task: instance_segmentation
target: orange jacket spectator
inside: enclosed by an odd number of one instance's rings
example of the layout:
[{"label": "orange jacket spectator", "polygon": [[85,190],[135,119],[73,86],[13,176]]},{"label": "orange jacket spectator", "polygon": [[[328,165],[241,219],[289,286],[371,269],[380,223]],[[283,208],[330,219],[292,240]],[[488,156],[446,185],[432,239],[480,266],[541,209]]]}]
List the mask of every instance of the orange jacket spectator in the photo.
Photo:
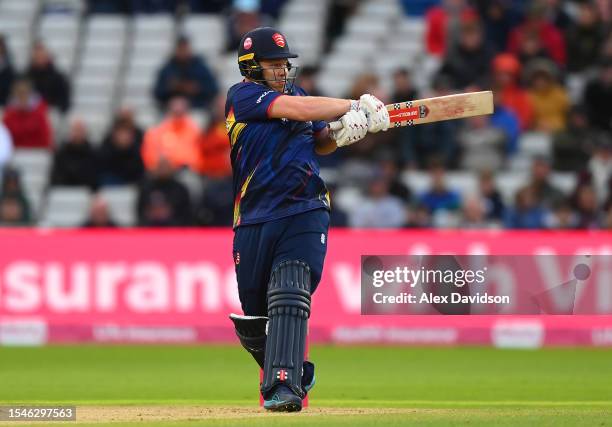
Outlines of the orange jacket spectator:
[{"label": "orange jacket spectator", "polygon": [[529,128],[533,120],[533,105],[531,100],[527,91],[521,88],[518,83],[518,78],[521,71],[521,64],[513,54],[503,53],[498,55],[494,58],[492,66],[494,73],[494,85],[498,98],[499,103],[517,115],[522,130]]},{"label": "orange jacket spectator", "polygon": [[504,88],[500,92],[500,96],[501,104],[517,115],[522,130],[528,129],[532,124],[534,117],[534,113],[533,104],[528,92],[523,89],[515,83],[514,85],[510,85]]},{"label": "orange jacket spectator", "polygon": [[200,151],[201,155],[199,165],[198,172],[204,175],[215,178],[223,178],[231,176],[232,171],[230,160],[230,144],[227,134],[227,130],[224,122],[218,122],[209,127],[207,131],[203,133],[200,139]]},{"label": "orange jacket spectator", "polygon": [[13,87],[11,100],[4,112],[3,121],[10,132],[13,140],[14,147],[19,148],[27,147],[28,148],[52,148],[52,135],[51,128],[47,114],[47,105],[37,94],[32,91],[31,84],[26,80],[21,80],[16,82]]},{"label": "orange jacket spectator", "polygon": [[201,131],[195,122],[187,114],[187,104],[183,98],[174,98],[170,103],[168,117],[160,124],[148,130],[145,134],[141,152],[142,158],[146,169],[150,171],[156,168],[161,158],[166,158],[175,169],[186,166],[194,170],[199,168],[199,156],[198,143]]}]

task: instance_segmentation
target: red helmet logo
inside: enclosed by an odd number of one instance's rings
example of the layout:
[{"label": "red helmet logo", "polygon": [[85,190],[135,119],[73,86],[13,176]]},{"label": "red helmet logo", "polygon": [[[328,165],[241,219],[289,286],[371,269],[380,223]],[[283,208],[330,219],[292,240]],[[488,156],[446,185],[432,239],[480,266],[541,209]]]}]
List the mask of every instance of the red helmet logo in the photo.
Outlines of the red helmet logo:
[{"label": "red helmet logo", "polygon": [[243,46],[245,50],[249,50],[252,46],[252,39],[249,37],[247,37],[244,41]]},{"label": "red helmet logo", "polygon": [[282,48],[286,45],[284,37],[279,33],[275,33],[272,37],[276,44],[278,46]]}]

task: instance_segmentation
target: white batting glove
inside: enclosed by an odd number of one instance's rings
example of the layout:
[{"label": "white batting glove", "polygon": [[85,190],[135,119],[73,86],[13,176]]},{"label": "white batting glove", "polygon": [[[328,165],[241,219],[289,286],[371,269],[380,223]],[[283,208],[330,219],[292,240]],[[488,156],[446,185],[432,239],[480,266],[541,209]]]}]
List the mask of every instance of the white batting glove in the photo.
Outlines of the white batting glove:
[{"label": "white batting glove", "polygon": [[371,133],[375,133],[381,131],[386,131],[389,127],[390,123],[389,114],[384,103],[374,96],[369,94],[365,94],[360,97],[359,103],[359,107],[366,115],[368,122],[368,131]]},{"label": "white batting glove", "polygon": [[368,131],[368,121],[363,111],[357,111],[351,110],[343,115],[340,120],[343,126],[342,129],[333,131],[331,133],[332,138],[335,140],[338,147],[346,146],[354,143],[364,138]]}]

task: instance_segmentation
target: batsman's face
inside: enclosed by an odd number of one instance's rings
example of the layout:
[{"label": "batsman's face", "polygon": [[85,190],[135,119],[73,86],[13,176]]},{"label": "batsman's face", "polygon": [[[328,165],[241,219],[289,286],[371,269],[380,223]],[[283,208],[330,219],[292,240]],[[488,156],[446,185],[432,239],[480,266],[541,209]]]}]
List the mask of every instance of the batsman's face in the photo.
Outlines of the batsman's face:
[{"label": "batsman's face", "polygon": [[276,59],[274,60],[262,60],[260,61],[263,71],[263,77],[267,84],[273,89],[280,92],[284,91],[285,86],[289,72],[288,61],[287,59]]}]

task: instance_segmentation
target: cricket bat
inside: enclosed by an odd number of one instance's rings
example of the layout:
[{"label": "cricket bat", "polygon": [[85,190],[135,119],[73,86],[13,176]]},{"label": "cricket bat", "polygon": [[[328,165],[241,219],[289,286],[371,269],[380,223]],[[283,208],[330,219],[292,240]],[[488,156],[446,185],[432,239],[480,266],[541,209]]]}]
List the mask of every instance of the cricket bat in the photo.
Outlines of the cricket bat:
[{"label": "cricket bat", "polygon": [[[475,116],[493,114],[493,95],[491,91],[481,91],[479,92],[471,92],[395,103],[386,105],[390,118],[390,128],[416,125],[447,120],[460,119]],[[338,130],[342,128],[341,121],[335,121],[330,123],[330,130]]]}]

